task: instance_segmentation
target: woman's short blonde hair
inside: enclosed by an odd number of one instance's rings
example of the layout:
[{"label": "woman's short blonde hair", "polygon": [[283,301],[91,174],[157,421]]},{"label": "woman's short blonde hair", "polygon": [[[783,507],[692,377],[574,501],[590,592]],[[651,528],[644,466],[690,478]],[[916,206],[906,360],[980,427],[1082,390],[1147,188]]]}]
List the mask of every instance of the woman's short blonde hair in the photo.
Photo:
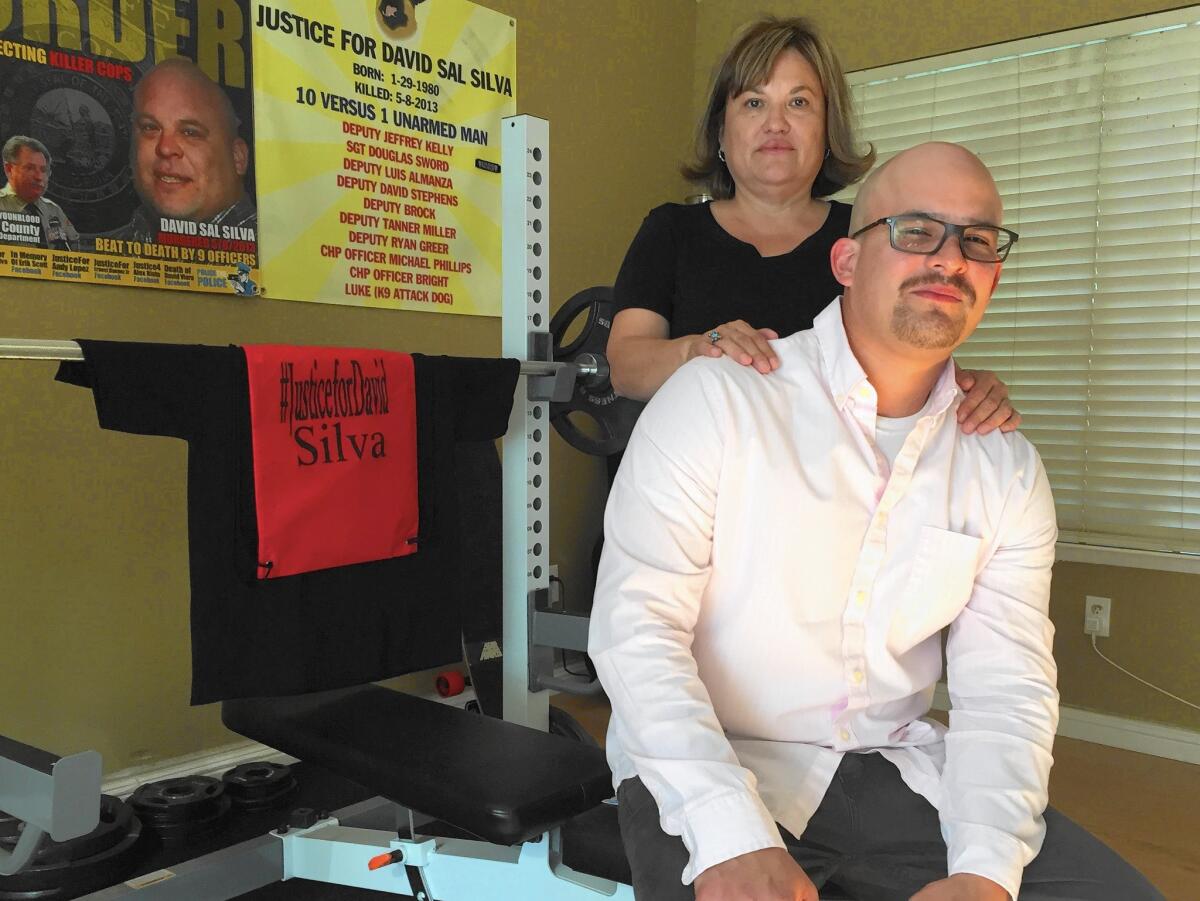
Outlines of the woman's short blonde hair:
[{"label": "woman's short blonde hair", "polygon": [[726,106],[729,100],[748,89],[764,83],[779,56],[788,49],[797,50],[813,67],[819,76],[825,97],[827,155],[812,187],[812,197],[826,197],[859,180],[869,171],[876,158],[873,146],[860,155],[855,141],[852,98],[841,65],[831,47],[805,18],[778,18],[769,16],[752,23],[743,30],[722,61],[713,81],[705,114],[697,130],[694,161],[680,169],[685,178],[705,186],[716,200],[734,196],[736,186],[728,169],[718,156]]}]

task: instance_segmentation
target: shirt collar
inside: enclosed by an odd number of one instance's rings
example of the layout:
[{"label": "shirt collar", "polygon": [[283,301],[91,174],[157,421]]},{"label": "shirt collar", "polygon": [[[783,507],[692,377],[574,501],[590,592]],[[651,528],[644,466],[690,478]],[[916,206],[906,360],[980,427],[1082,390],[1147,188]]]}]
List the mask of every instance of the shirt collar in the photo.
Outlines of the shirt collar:
[{"label": "shirt collar", "polygon": [[[814,319],[813,330],[821,355],[827,381],[837,408],[841,411],[855,391],[868,382],[867,375],[851,349],[846,335],[842,313],[842,295],[838,297]],[[948,359],[931,393],[926,412],[931,415],[941,414],[962,395],[955,377],[955,367],[952,359]]]},{"label": "shirt collar", "polygon": [[10,184],[6,184],[3,188],[0,188],[0,197],[16,196],[25,206],[33,205],[40,210],[42,209],[45,199],[44,195],[33,201],[27,202],[20,198]]}]

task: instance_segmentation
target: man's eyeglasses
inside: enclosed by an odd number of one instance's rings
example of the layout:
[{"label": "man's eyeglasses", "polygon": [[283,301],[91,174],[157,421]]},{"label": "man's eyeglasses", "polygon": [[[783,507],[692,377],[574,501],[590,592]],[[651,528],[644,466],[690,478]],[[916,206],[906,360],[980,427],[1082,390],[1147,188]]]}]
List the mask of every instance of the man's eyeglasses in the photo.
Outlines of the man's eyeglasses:
[{"label": "man's eyeglasses", "polygon": [[962,255],[966,258],[980,262],[994,263],[1004,261],[1019,236],[1013,231],[997,226],[952,224],[928,216],[911,214],[880,218],[856,231],[850,238],[855,238],[876,226],[888,224],[891,247],[902,252],[932,256],[940,250],[948,236],[957,237]]}]

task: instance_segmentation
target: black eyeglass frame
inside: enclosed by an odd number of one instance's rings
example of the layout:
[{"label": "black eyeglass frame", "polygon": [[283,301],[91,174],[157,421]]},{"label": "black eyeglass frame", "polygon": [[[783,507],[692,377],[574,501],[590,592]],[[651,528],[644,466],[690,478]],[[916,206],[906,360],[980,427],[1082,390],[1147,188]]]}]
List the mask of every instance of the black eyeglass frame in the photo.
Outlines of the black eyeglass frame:
[{"label": "black eyeglass frame", "polygon": [[[908,213],[885,217],[874,221],[854,232],[850,237],[854,239],[871,229],[886,223],[889,230],[889,244],[899,252],[921,255],[934,255],[944,246],[947,237],[957,236],[960,252],[964,258],[974,262],[993,263],[1004,262],[1012,248],[1019,239],[1019,235],[1012,230],[997,226],[976,223],[965,225],[950,223],[929,215],[917,213]],[[941,239],[932,249],[925,251],[909,249],[897,246],[895,228],[895,222],[906,219],[919,219],[940,224],[944,229]],[[968,254],[964,241],[966,229],[981,228],[995,229],[998,234],[1009,236],[1009,242],[1001,249],[997,249],[997,259],[981,260]]]}]

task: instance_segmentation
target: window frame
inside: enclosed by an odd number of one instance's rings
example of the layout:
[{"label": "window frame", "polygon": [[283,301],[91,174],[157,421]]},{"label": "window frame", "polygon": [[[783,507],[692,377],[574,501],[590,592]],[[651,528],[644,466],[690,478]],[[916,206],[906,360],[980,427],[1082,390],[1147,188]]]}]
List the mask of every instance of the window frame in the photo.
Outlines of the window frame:
[{"label": "window frame", "polygon": [[[929,72],[934,69],[963,69],[984,64],[1000,62],[1032,54],[1054,51],[1105,40],[1166,30],[1200,22],[1200,4],[1167,11],[1114,20],[1094,25],[920,58],[882,66],[848,71],[847,79],[851,87],[894,80]],[[1128,547],[1060,540],[1057,545],[1057,560],[1061,561],[1200,574],[1200,554],[1183,551],[1148,550]]]}]

